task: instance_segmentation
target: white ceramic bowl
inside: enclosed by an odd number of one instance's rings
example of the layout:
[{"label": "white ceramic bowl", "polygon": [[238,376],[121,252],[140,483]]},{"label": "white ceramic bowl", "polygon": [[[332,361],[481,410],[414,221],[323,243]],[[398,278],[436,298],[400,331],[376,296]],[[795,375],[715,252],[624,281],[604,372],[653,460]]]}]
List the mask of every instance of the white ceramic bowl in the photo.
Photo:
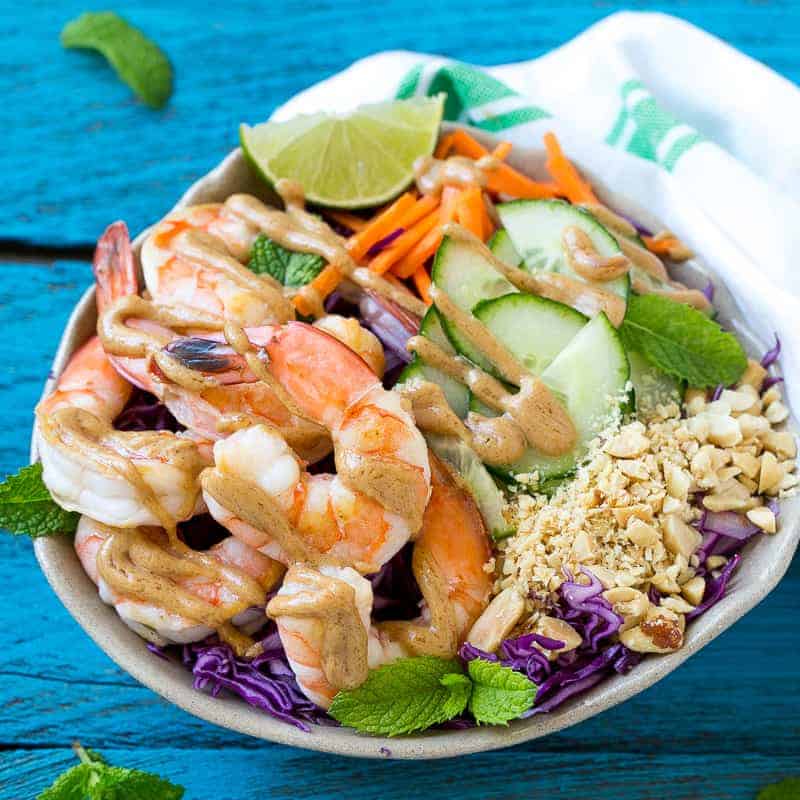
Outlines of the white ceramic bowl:
[{"label": "white ceramic bowl", "polygon": [[[723,600],[688,626],[684,648],[670,655],[650,657],[625,676],[616,675],[551,713],[511,723],[508,727],[483,727],[465,730],[445,730],[392,739],[364,736],[346,728],[314,726],[311,733],[304,733],[249,706],[235,696],[213,698],[192,688],[192,675],[180,665],[157,658],[146,649],[143,641],[120,620],[113,609],[100,601],[96,588],[83,571],[67,536],[35,540],[35,552],[48,581],[71,614],[109,657],[143,684],[190,713],[225,728],[275,742],[309,749],[363,757],[387,757],[387,748],[393,758],[442,758],[506,747],[564,729],[628,699],[657,682],[698,651],[756,605],[774,588],[789,566],[800,537],[800,496],[782,502],[781,531],[775,536],[762,536],[749,546]],[[234,192],[249,192],[264,195],[268,192],[254,177],[238,149],[187,191],[177,206],[221,201]],[[693,261],[681,267],[676,276],[695,288],[703,287],[710,274],[717,288],[715,300],[721,322],[734,328],[752,355],[763,353],[772,337],[772,331],[750,331],[743,325],[741,311],[714,271]],[[58,376],[76,348],[96,330],[94,291],[90,288],[75,307],[63,334],[50,375]],[[659,225],[646,210],[646,197],[637,203],[604,189],[602,176],[588,176],[615,207],[658,229]],[[544,156],[540,150],[515,150],[510,162],[532,176],[542,175]],[[133,246],[138,255],[145,232],[138,236]],[[44,388],[45,394],[52,390],[54,380],[51,376]],[[481,137],[491,145],[491,137]]]}]

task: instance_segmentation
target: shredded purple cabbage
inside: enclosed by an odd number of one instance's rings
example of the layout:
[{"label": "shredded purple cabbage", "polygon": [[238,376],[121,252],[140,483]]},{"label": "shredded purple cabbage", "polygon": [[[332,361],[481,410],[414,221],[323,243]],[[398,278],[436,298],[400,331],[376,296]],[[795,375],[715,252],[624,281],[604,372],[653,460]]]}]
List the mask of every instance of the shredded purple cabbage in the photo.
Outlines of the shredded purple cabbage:
[{"label": "shredded purple cabbage", "polygon": [[710,304],[713,304],[713,301],[715,293],[715,286],[712,280],[709,279],[705,287],[701,290],[702,294],[706,297]]},{"label": "shredded purple cabbage", "polygon": [[175,418],[163,403],[151,394],[139,389],[135,389],[126,406],[116,419],[113,426],[118,430],[127,431],[158,430],[167,430],[175,432],[186,430]]},{"label": "shredded purple cabbage", "polygon": [[699,563],[697,574],[703,576],[707,573],[705,563],[708,557],[712,555],[729,556],[737,552],[752,538],[760,534],[761,530],[750,522],[745,517],[734,512],[714,512],[704,511],[702,517],[694,525],[703,536],[702,544],[695,554]]},{"label": "shredded purple cabbage", "polygon": [[375,256],[384,250],[405,232],[405,228],[399,227],[381,239],[380,239],[367,250],[366,256],[370,258]]},{"label": "shredded purple cabbage", "polygon": [[[464,663],[476,658],[498,662],[525,675],[539,687],[534,705],[523,717],[550,712],[614,674],[626,674],[644,658],[614,639],[623,621],[602,596],[603,585],[587,568],[580,568],[589,583],[580,583],[568,574],[548,614],[567,623],[582,636],[580,646],[551,660],[543,651],[558,651],[564,643],[532,632],[503,641],[497,654],[485,652],[465,641],[458,653]],[[269,622],[263,642],[264,653],[250,662],[235,656],[230,647],[213,637],[201,643],[182,646],[182,662],[193,672],[195,689],[208,690],[214,697],[224,689],[239,695],[249,704],[307,732],[309,723],[333,724],[332,719],[302,694],[287,660],[274,623]],[[687,621],[695,619],[723,599],[740,560],[743,546],[762,531],[741,515],[733,512],[705,512],[694,524],[704,538],[696,554],[699,563],[695,573],[707,580],[702,602],[686,616]],[[405,348],[408,338],[417,332],[420,320],[389,301],[364,291],[350,298],[336,292],[326,301],[326,310],[360,317],[362,323],[376,334],[386,348],[388,385],[411,358]],[[422,596],[411,568],[413,545],[409,544],[370,579],[374,594],[374,620],[413,619],[418,615]],[[154,396],[137,390],[115,423],[120,430],[182,430],[180,424]],[[184,523],[181,535],[196,549],[205,549],[218,539],[218,532],[207,532],[208,520],[200,516],[196,524]],[[464,715],[437,727],[456,730],[474,727],[475,721]],[[776,334],[776,345],[763,356],[761,365],[768,369],[780,357],[781,343]],[[730,558],[721,571],[712,575],[705,563],[712,554]],[[400,228],[373,246],[376,254],[403,232]],[[146,644],[157,657],[166,658],[177,649]],[[648,595],[653,605],[660,605],[662,594],[651,586]],[[764,381],[764,390],[784,379],[771,375]],[[703,292],[712,301],[715,287],[710,280]],[[776,514],[780,513],[777,501],[771,498],[766,505]],[[718,400],[725,386],[717,385],[711,399]],[[644,236],[651,233],[626,216]]]},{"label": "shredded purple cabbage", "polygon": [[194,674],[194,689],[209,691],[214,698],[224,689],[238,695],[250,705],[260,709],[274,717],[309,732],[308,723],[330,722],[330,718],[301,692],[288,662],[274,623],[270,623],[269,632],[262,641],[263,653],[250,661],[237,657],[229,646],[213,637],[201,643],[183,645],[182,662]]},{"label": "shredded purple cabbage", "polygon": [[719,400],[723,391],[726,387],[722,384],[718,384],[713,391],[711,399],[714,401]]},{"label": "shredded purple cabbage", "polygon": [[703,600],[695,609],[686,614],[686,620],[689,621],[699,616],[710,608],[722,599],[726,592],[729,581],[733,573],[741,560],[741,554],[735,553],[721,571],[718,577],[705,575],[706,585]]},{"label": "shredded purple cabbage", "polygon": [[764,380],[762,387],[762,391],[766,391],[774,385],[780,383],[784,382],[784,378],[780,376],[776,376],[768,375]]},{"label": "shredded purple cabbage", "polygon": [[505,640],[499,650],[499,655],[487,653],[466,642],[458,653],[464,661],[480,658],[498,662],[524,674],[539,687],[533,708],[523,716],[549,712],[570,698],[590,688],[605,678],[615,673],[625,674],[641,660],[641,656],[620,644],[609,641],[619,630],[622,620],[602,596],[603,586],[589,570],[581,567],[581,572],[590,580],[588,585],[578,583],[570,575],[560,588],[558,600],[548,614],[567,622],[581,635],[582,643],[577,649],[560,655],[552,662],[541,650],[559,650],[564,643],[533,633]]},{"label": "shredded purple cabbage", "polygon": [[768,368],[777,361],[781,353],[781,342],[776,333],[775,338],[776,342],[775,346],[766,352],[760,362],[763,368]]}]

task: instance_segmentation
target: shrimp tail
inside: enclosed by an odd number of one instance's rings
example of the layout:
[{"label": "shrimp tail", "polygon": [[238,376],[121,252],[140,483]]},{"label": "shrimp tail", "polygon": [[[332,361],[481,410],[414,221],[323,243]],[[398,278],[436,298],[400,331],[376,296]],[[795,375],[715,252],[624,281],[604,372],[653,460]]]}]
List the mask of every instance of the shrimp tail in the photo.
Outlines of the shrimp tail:
[{"label": "shrimp tail", "polygon": [[189,369],[204,373],[216,373],[223,372],[243,366],[243,359],[224,343],[198,337],[183,337],[175,340],[164,347],[164,351],[183,366]]},{"label": "shrimp tail", "polygon": [[120,220],[108,226],[98,241],[93,260],[93,271],[96,279],[98,312],[102,313],[113,301],[121,297],[139,294],[139,283],[136,265],[126,224]]}]

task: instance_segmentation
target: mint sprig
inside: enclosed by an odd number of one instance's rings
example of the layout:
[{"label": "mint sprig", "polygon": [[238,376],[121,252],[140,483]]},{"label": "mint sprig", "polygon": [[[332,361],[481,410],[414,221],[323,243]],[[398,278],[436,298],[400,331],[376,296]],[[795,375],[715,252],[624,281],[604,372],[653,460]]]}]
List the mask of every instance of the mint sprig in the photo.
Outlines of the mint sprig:
[{"label": "mint sprig", "polygon": [[285,286],[296,288],[308,284],[321,272],[325,265],[325,260],[315,254],[297,252],[286,249],[266,236],[259,235],[253,245],[248,266],[250,270],[257,274],[268,274]]},{"label": "mint sprig", "polygon": [[15,534],[26,534],[32,538],[61,533],[71,533],[75,531],[80,516],[76,513],[64,510],[56,504],[42,479],[42,465],[38,463],[23,468],[0,484],[0,526]]},{"label": "mint sprig", "polygon": [[736,382],[747,366],[747,356],[737,340],[731,333],[722,330],[718,324],[694,308],[659,295],[651,294],[642,296],[632,295],[629,299],[626,316],[619,330],[625,349],[637,351],[651,363],[666,373],[697,387],[709,387],[721,384],[728,385]]},{"label": "mint sprig", "polygon": [[158,776],[138,770],[112,766],[96,752],[84,749],[78,742],[72,747],[81,763],[59,776],[53,784],[38,795],[37,800],[181,800],[184,794],[184,789]]},{"label": "mint sprig", "polygon": [[340,691],[334,699],[328,713],[342,724],[366,733],[394,736],[420,731],[458,716],[468,708],[479,723],[505,724],[531,707],[536,694],[536,686],[524,676],[502,665],[480,660],[471,661],[466,675],[460,661],[425,656],[399,660],[381,667],[371,673],[364,684],[352,691]]},{"label": "mint sprig", "polygon": [[468,706],[470,712],[479,723],[499,725],[505,725],[532,707],[538,688],[524,675],[498,663],[476,658],[468,662],[468,671],[473,687]]},{"label": "mint sprig", "polygon": [[61,45],[66,48],[92,49],[101,53],[115,70],[119,78],[131,88],[140,99],[153,108],[160,108],[165,105],[172,92],[172,69],[168,59],[161,49],[140,31],[114,12],[87,12],[68,23],[61,32]]}]

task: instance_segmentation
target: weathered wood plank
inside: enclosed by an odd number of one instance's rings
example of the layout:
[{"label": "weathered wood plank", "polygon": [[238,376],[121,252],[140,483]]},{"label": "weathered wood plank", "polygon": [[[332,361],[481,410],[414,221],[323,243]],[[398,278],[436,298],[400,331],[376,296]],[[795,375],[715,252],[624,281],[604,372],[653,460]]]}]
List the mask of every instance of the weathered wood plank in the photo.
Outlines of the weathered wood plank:
[{"label": "weathered wood plank", "polygon": [[[667,735],[671,753],[737,754],[743,752],[782,755],[796,754],[800,733],[800,680],[793,655],[800,650],[800,631],[795,623],[800,585],[800,562],[798,558],[780,587],[758,608],[667,679],[627,703],[562,734],[525,746],[531,752],[563,753],[613,750],[622,754],[661,754]],[[38,568],[27,540],[2,537],[0,547],[7,596],[15,599],[0,612],[0,651],[5,655],[0,670],[0,743],[38,747],[67,742],[75,737],[122,746],[194,748],[235,745],[259,750],[263,743],[234,735],[200,721],[167,704],[122,672],[91,642],[53,596]],[[15,610],[25,608],[24,618]]]},{"label": "weathered wood plank", "polygon": [[[764,757],[746,753],[733,760],[728,756],[707,757],[698,753],[674,757],[666,749],[659,755],[623,756],[613,750],[603,753],[572,753],[568,759],[556,760],[549,753],[515,750],[465,757],[449,762],[407,762],[355,761],[270,745],[258,753],[233,747],[224,750],[197,748],[189,753],[169,749],[107,748],[103,751],[113,762],[152,771],[187,787],[186,800],[240,800],[250,796],[287,800],[325,800],[336,798],[406,800],[410,796],[486,800],[492,798],[527,800],[532,797],[587,798],[630,798],[634,800],[695,800],[701,796],[721,800],[751,800],[760,787],[794,772],[797,760],[791,756]],[[69,750],[0,753],[0,800],[22,800],[41,790],[61,771],[75,762]]]},{"label": "weathered wood plank", "polygon": [[52,265],[29,263],[0,263],[0,330],[4,331],[0,375],[0,392],[3,398],[3,413],[0,417],[0,435],[4,444],[0,456],[0,473],[12,472],[26,462],[34,407],[46,379],[59,338],[74,304],[93,279],[90,265],[82,262],[59,262]]},{"label": "weathered wood plank", "polygon": [[[528,59],[555,47],[612,11],[631,6],[626,1],[558,0],[544,5],[522,0],[507,0],[501,8],[485,3],[458,7],[421,0],[385,0],[377,13],[365,14],[362,0],[321,0],[312,4],[297,0],[275,3],[240,0],[201,7],[187,1],[165,4],[156,0],[119,0],[113,5],[164,46],[176,68],[176,92],[168,108],[156,113],[137,103],[95,54],[62,51],[57,39],[62,24],[86,9],[85,0],[70,0],[57,4],[36,0],[28,3],[0,2],[0,35],[4,44],[0,59],[0,121],[4,134],[0,165],[5,190],[0,201],[0,237],[50,245],[91,243],[111,219],[124,218],[137,231],[168,209],[187,185],[218,162],[236,143],[238,123],[261,121],[280,103],[306,86],[379,49],[403,48],[442,53],[481,65]],[[677,14],[722,37],[795,80],[800,79],[798,7],[786,2],[658,2],[646,7]]]}]

